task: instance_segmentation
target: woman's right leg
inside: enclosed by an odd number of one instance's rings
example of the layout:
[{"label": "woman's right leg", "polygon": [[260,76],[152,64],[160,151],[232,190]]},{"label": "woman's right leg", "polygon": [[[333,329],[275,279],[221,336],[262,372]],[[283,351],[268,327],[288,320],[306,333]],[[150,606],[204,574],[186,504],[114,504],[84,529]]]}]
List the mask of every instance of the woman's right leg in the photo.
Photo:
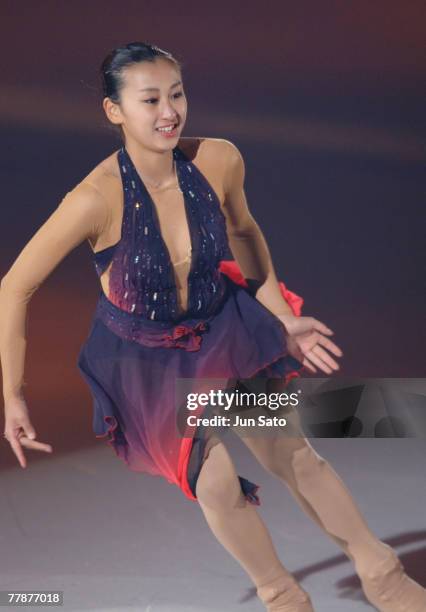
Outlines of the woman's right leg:
[{"label": "woman's right leg", "polygon": [[312,612],[313,608],[309,597],[290,573],[282,564],[277,555],[268,530],[253,505],[245,499],[233,462],[223,442],[218,442],[210,451],[202,466],[196,485],[196,496],[208,524],[217,539],[239,563],[246,571],[256,586],[258,595],[268,611],[297,612]]}]

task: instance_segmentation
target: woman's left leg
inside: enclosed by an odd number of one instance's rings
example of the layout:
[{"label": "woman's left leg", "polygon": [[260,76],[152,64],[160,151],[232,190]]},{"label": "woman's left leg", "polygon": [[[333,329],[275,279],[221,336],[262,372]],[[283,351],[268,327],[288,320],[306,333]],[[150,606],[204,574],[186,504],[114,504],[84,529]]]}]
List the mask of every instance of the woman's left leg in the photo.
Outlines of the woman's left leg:
[{"label": "woman's left leg", "polygon": [[[298,412],[291,410],[286,413],[287,424],[285,428],[276,431],[275,435],[261,436],[258,428],[254,435],[248,437],[245,430],[234,428],[244,442],[265,469],[286,485],[307,515],[311,517],[340,547],[353,562],[360,578],[369,601],[384,611],[394,612],[407,609],[413,612],[420,612],[426,610],[426,590],[406,576],[400,563],[393,550],[374,535],[370,529],[346,486],[329,463],[315,451],[304,435],[301,427]],[[407,601],[412,601],[410,609],[398,606],[406,605]]]},{"label": "woman's left leg", "polygon": [[307,515],[317,523],[323,531],[327,533],[354,563],[358,568],[369,567],[385,557],[383,545],[371,531],[346,486],[329,463],[317,453],[306,438],[290,438],[278,434],[274,437],[241,436],[242,440],[265,469],[284,483]]}]

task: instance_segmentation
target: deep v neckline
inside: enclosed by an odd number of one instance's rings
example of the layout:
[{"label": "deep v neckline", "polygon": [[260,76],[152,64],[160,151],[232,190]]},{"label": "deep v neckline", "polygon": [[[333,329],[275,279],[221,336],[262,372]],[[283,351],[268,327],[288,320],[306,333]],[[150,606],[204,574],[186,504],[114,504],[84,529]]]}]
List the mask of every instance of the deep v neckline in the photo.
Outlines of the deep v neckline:
[{"label": "deep v neckline", "polygon": [[186,222],[190,239],[190,264],[184,285],[186,289],[186,307],[183,308],[178,297],[178,287],[177,278],[169,249],[162,233],[156,205],[143,180],[136,168],[125,146],[122,147],[122,151],[136,181],[140,190],[143,199],[149,206],[152,221],[159,238],[164,254],[170,280],[172,282],[175,294],[176,306],[180,310],[179,317],[190,310],[192,305],[191,298],[191,279],[193,274],[195,262],[194,239],[192,232],[191,213],[191,207],[188,200],[187,189],[183,180],[181,168],[181,163],[192,163],[186,157],[177,144],[173,151],[173,157],[175,164],[177,178],[179,187],[183,197],[185,217]]}]

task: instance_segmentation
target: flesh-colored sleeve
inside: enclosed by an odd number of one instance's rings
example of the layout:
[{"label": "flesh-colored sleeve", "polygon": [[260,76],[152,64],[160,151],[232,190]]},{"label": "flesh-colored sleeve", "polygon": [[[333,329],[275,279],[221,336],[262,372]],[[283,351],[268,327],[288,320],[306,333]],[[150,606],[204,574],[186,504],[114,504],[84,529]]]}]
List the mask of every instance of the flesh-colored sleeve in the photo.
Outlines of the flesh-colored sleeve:
[{"label": "flesh-colored sleeve", "polygon": [[282,294],[273,263],[270,249],[263,232],[249,209],[244,187],[245,177],[245,163],[239,149],[229,141],[224,141],[227,150],[224,154],[227,164],[224,183],[225,200],[223,209],[227,222],[227,227],[230,249],[243,275],[258,301],[275,315],[292,314],[292,310]]},{"label": "flesh-colored sleeve", "polygon": [[106,227],[108,212],[105,200],[101,193],[92,185],[82,182],[66,195],[50,216],[33,236],[20,253],[7,273],[1,280],[0,291],[0,354],[4,399],[13,396],[22,396],[25,383],[24,379],[27,327],[27,306],[33,294],[68,253],[85,240],[96,238]]}]

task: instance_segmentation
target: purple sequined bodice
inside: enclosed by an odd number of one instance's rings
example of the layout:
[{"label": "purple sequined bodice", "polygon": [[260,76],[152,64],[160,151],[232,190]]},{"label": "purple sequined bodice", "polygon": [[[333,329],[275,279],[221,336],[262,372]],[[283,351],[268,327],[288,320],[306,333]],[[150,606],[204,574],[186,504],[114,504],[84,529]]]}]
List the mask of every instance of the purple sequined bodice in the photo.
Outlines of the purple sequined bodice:
[{"label": "purple sequined bodice", "polygon": [[226,284],[218,268],[221,261],[229,251],[225,217],[221,209],[218,197],[205,177],[177,146],[172,150],[180,188],[183,194],[192,248],[192,259],[188,279],[188,308],[184,314],[179,313],[178,296],[173,267],[168,250],[161,233],[153,201],[124,146],[118,152],[118,159],[124,192],[124,205],[121,240],[116,244],[94,254],[95,267],[100,276],[112,260],[109,279],[109,291],[108,302],[123,311],[151,321],[174,322],[184,317],[201,318],[212,314],[226,291]]}]

